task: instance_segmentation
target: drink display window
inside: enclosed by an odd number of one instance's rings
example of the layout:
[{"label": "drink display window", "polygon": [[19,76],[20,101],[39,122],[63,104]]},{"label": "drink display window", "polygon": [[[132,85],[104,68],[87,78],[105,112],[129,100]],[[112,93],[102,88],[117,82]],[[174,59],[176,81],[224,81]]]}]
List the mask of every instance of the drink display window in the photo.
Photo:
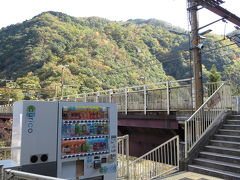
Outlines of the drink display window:
[{"label": "drink display window", "polygon": [[61,146],[62,158],[68,158],[76,156],[92,155],[97,154],[101,154],[108,153],[109,149],[109,144],[108,146],[109,138],[109,125],[108,112],[108,108],[104,107],[93,107],[71,106],[64,106],[62,112],[62,139]]}]

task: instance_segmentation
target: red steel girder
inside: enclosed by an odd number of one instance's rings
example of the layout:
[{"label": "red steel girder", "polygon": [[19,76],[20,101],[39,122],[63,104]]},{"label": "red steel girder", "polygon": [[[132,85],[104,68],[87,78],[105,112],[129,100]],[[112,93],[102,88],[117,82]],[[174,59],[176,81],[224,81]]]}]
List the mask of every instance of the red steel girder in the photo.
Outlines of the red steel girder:
[{"label": "red steel girder", "polygon": [[223,8],[219,6],[213,7],[207,6],[206,8],[216,14],[224,18],[238,26],[240,26],[240,18],[234,14]]},{"label": "red steel girder", "polygon": [[222,7],[218,5],[214,4],[215,5],[207,3],[204,1],[198,1],[198,4],[204,7],[210,11],[226,19],[234,24],[238,26],[240,26],[240,18],[234,14]]},{"label": "red steel girder", "polygon": [[210,6],[218,6],[223,3],[225,2],[221,0],[197,0],[196,2],[201,5],[202,4],[204,4]]}]

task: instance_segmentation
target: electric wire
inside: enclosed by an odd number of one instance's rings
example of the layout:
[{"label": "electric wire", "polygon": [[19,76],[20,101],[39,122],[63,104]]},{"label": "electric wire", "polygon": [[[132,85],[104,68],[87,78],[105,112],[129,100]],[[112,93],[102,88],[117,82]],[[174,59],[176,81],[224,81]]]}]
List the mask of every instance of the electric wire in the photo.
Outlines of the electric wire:
[{"label": "electric wire", "polygon": [[[176,54],[175,57],[169,58],[168,59],[164,58],[164,60],[160,60],[156,59],[146,61],[142,61],[140,62],[145,64],[144,65],[144,66],[149,65],[153,66],[158,64],[161,65],[163,64],[161,63],[167,63],[174,62],[181,59],[179,58],[181,57],[176,57]],[[112,75],[117,74],[126,73],[126,71],[121,72],[117,72],[115,71],[125,69],[135,66],[139,66],[139,65],[133,64],[132,65],[126,66],[116,69],[114,69],[114,72],[107,72],[107,75]],[[151,63],[153,62],[155,61],[155,63]],[[187,49],[186,51],[188,51]],[[141,66],[143,64],[140,65]]]},{"label": "electric wire", "polygon": [[[151,60],[141,61],[142,64],[140,66],[141,66],[143,63],[146,67],[146,65],[152,65],[150,66],[158,65],[156,64],[162,65],[162,63],[169,63],[174,62],[180,60],[180,57],[176,57],[176,55],[170,55],[172,56],[168,56],[162,60],[155,59]],[[120,67],[122,68],[114,69],[114,72],[107,72],[108,75],[112,75],[117,74],[126,73],[126,71],[120,72],[116,72],[119,70],[125,69],[136,66],[138,66],[140,65],[133,64],[132,65],[126,66]],[[224,48],[229,46],[236,45],[236,43],[231,43],[233,44],[230,44],[223,46],[215,48],[208,49],[206,50],[202,50],[202,53],[210,52],[220,49]],[[190,65],[191,63],[191,58],[189,59],[185,59],[184,57],[185,61],[190,61]],[[188,51],[190,50],[183,50],[180,52]],[[155,61],[155,63],[151,63],[153,62]],[[168,58],[171,57],[173,58]]]},{"label": "electric wire", "polygon": [[210,52],[220,49],[234,45],[236,45],[236,43],[231,43],[233,44],[228,44],[220,47],[208,49],[203,51],[203,53]]}]

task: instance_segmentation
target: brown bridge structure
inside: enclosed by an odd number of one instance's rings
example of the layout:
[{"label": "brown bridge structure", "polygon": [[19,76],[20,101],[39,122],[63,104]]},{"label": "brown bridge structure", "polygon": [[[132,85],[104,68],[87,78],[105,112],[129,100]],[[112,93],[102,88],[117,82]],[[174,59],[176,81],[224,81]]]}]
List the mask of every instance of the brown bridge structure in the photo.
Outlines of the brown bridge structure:
[{"label": "brown bridge structure", "polygon": [[[184,120],[186,120],[194,113],[194,95],[192,89],[192,79],[183,79],[183,80],[160,82],[160,83],[121,88],[119,89],[114,89],[89,93],[71,95],[62,97],[57,97],[47,100],[50,101],[61,101],[84,102],[117,103],[118,109],[118,132],[119,136],[129,134],[130,140],[130,155],[135,156],[140,156],[145,153],[176,135],[180,135],[180,139],[184,139],[184,131],[182,127]],[[4,121],[12,118],[12,105],[2,105],[0,108],[0,119]],[[205,98],[209,97],[219,86],[221,82],[211,83],[204,84],[204,92]]]}]

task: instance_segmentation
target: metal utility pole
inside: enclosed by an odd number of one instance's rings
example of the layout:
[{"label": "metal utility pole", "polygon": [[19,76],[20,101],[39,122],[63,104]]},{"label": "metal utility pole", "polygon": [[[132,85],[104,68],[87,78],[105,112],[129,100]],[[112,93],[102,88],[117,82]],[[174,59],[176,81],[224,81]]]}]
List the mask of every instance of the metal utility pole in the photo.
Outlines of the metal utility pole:
[{"label": "metal utility pole", "polygon": [[202,76],[202,72],[201,53],[201,48],[204,46],[201,46],[200,42],[200,38],[198,33],[199,29],[198,18],[197,10],[198,12],[197,5],[197,0],[188,0],[188,5],[189,5],[188,9],[189,13],[189,17],[191,28],[191,51],[193,63],[194,75],[194,83],[195,91],[194,89],[195,95],[195,109],[198,109],[203,103],[203,93]]}]

